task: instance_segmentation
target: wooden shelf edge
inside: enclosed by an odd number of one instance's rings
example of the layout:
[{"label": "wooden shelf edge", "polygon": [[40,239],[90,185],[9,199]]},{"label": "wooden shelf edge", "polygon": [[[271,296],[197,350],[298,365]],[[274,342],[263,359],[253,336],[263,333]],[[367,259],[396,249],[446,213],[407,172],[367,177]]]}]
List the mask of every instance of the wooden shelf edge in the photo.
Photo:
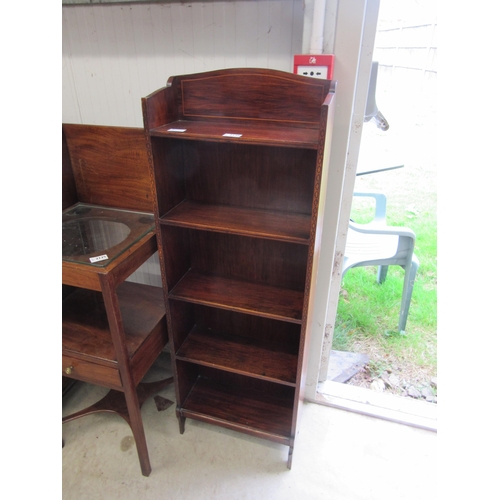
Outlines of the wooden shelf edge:
[{"label": "wooden shelf edge", "polygon": [[203,361],[192,357],[177,355],[174,357],[178,360],[187,362],[216,369],[222,371],[233,373],[248,377],[266,381],[291,387],[295,387],[297,385],[294,383],[271,377],[262,376],[255,373],[226,366],[216,363],[211,363],[207,361]]},{"label": "wooden shelf edge", "polygon": [[290,446],[292,442],[292,438],[290,436],[269,432],[253,427],[240,424],[212,416],[208,414],[201,413],[187,409],[187,408],[182,407],[178,410],[182,418],[183,417],[200,421],[250,435],[253,436],[265,439],[285,445]]},{"label": "wooden shelf edge", "polygon": [[288,386],[296,387],[295,377],[286,377],[287,372],[296,376],[298,355],[284,352],[265,342],[206,330],[199,327],[195,327],[180,347],[175,355],[176,359],[224,371]]},{"label": "wooden shelf edge", "polygon": [[[191,270],[176,284],[169,294],[169,299],[177,300],[249,314],[298,324],[302,324],[303,293],[297,291],[230,278],[202,274]],[[238,290],[244,290],[246,294],[238,296]],[[267,301],[263,298],[267,296]]]},{"label": "wooden shelf edge", "polygon": [[270,125],[269,121],[247,120],[229,120],[225,118],[217,118],[213,117],[209,120],[182,120],[171,122],[148,130],[151,137],[155,137],[182,140],[195,140],[213,142],[270,146],[311,149],[318,150],[319,138],[319,129],[313,126],[309,127],[297,127],[278,123]]},{"label": "wooden shelf edge", "polygon": [[[305,245],[310,243],[310,216],[299,214],[253,209],[242,207],[201,203],[189,200],[185,200],[160,218],[160,224],[199,230],[204,230],[272,240]],[[286,228],[293,227],[294,231]],[[300,226],[299,232],[295,229]]]}]

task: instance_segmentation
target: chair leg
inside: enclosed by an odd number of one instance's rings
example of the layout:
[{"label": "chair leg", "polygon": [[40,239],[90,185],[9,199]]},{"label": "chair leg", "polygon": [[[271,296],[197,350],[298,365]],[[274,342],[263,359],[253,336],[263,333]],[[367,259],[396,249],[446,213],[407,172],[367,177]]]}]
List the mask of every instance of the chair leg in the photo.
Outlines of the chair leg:
[{"label": "chair leg", "polygon": [[377,281],[380,285],[381,284],[386,280],[388,270],[388,266],[387,265],[385,266],[379,266],[378,271]]},{"label": "chair leg", "polygon": [[403,293],[400,311],[398,329],[400,332],[405,331],[412,295],[414,283],[419,265],[418,259],[414,254],[410,268],[405,270],[405,275],[403,289]]}]

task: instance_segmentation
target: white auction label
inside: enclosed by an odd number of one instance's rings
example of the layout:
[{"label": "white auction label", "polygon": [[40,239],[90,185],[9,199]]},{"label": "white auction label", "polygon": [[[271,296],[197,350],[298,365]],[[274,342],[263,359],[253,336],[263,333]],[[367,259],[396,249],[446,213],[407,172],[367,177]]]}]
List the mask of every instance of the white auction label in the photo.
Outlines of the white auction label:
[{"label": "white auction label", "polygon": [[242,136],[242,134],[226,133],[222,135],[225,137],[229,137],[238,138]]},{"label": "white auction label", "polygon": [[105,254],[95,257],[93,257],[89,258],[90,262],[93,263],[100,261],[107,260],[108,258],[109,257]]}]

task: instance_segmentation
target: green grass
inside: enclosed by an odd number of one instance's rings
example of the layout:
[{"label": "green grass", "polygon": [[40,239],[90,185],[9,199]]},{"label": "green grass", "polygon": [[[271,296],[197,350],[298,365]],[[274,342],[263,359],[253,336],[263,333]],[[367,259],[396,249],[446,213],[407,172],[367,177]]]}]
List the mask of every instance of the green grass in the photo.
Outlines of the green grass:
[{"label": "green grass", "polygon": [[[388,359],[399,364],[424,368],[435,375],[437,368],[437,227],[436,214],[407,208],[393,213],[388,213],[388,225],[411,227],[416,234],[416,243],[415,252],[419,259],[420,265],[415,282],[406,331],[400,334],[397,329],[404,275],[404,271],[398,266],[390,266],[386,281],[380,286],[377,282],[377,268],[355,268],[348,271],[344,277],[338,308],[332,346],[334,350],[361,352],[366,345],[377,352],[377,360],[372,362],[371,368],[377,370],[376,364],[386,365],[383,359]],[[351,216],[356,222],[365,223],[371,219],[372,206],[368,201],[355,199]]]}]

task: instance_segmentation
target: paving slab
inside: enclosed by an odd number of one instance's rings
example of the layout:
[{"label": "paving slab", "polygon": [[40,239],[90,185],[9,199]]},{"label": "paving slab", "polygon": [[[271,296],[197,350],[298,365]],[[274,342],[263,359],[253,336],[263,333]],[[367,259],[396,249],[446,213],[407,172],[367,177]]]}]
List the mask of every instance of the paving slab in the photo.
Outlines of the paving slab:
[{"label": "paving slab", "polygon": [[369,362],[369,358],[366,354],[331,350],[330,355],[330,359],[327,380],[344,383],[351,379],[355,375]]}]

